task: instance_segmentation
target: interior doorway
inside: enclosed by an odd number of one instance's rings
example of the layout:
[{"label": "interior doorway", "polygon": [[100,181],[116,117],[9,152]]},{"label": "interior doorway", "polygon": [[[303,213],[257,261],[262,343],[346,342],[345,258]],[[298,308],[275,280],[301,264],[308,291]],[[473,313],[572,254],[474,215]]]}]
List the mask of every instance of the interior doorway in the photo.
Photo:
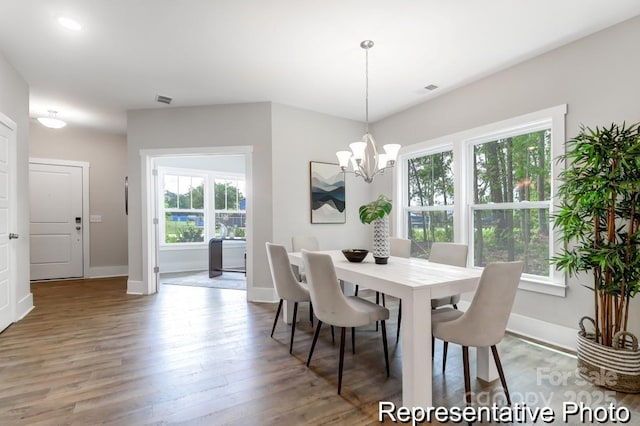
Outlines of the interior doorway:
[{"label": "interior doorway", "polygon": [[213,155],[165,157],[154,160],[157,173],[157,207],[159,223],[158,233],[159,251],[158,262],[160,284],[246,290],[245,278],[246,230],[246,179],[244,154],[232,155]]},{"label": "interior doorway", "polygon": [[[239,271],[248,294],[252,287],[251,249],[252,212],[251,147],[228,147],[152,150],[142,150],[142,176],[143,262],[143,280],[148,284],[148,294],[161,290],[161,274],[180,274],[198,271],[209,274],[209,243],[212,238],[223,239],[231,251],[227,249],[225,266],[234,271]],[[220,188],[227,188],[225,200],[236,200],[221,208]],[[230,252],[241,250],[240,257]]]}]

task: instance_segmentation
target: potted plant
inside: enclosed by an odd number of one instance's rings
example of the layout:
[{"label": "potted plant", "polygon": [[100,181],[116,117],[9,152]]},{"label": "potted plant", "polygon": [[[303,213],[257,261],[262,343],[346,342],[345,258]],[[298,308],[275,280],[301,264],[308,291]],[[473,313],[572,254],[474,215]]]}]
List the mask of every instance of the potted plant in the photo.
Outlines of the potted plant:
[{"label": "potted plant", "polygon": [[558,190],[559,208],[554,217],[554,228],[561,231],[565,248],[550,261],[560,270],[564,270],[571,276],[577,276],[589,271],[593,276],[593,286],[586,286],[593,291],[593,333],[587,333],[581,319],[577,346],[579,371],[582,376],[593,383],[619,391],[635,393],[640,392],[640,354],[636,337],[627,331],[631,299],[640,291],[640,128],[638,124],[629,126],[613,124],[609,127],[591,129],[582,126],[579,135],[566,143],[566,153],[558,158],[568,165],[560,175],[561,184]]},{"label": "potted plant", "polygon": [[373,246],[372,253],[377,264],[386,264],[390,254],[389,233],[389,222],[388,217],[392,209],[392,203],[385,195],[381,194],[377,199],[367,204],[360,206],[359,211],[360,220],[364,224],[373,224]]}]

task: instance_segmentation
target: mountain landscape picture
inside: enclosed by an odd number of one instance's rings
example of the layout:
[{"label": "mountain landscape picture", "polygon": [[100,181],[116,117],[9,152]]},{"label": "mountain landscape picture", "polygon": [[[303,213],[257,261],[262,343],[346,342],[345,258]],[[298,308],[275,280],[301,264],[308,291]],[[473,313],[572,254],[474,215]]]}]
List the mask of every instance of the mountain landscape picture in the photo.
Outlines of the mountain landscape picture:
[{"label": "mountain landscape picture", "polygon": [[346,223],[345,198],[345,175],[337,164],[324,163],[318,162],[310,162],[311,202],[311,223]]}]

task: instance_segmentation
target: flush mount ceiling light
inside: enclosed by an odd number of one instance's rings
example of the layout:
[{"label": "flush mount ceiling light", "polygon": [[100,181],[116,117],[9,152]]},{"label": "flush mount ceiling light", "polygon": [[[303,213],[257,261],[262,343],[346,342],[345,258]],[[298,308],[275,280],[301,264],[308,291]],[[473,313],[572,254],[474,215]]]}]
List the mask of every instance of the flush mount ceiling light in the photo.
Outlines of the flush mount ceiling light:
[{"label": "flush mount ceiling light", "polygon": [[49,116],[47,117],[38,117],[37,119],[40,123],[46,127],[50,128],[57,129],[65,127],[67,123],[61,120],[56,118],[57,111],[52,110],[48,110]]},{"label": "flush mount ceiling light", "polygon": [[[369,131],[368,84],[368,51],[375,44],[370,40],[361,41],[360,47],[365,50],[366,62],[365,81],[366,85],[365,96],[365,109],[366,131],[361,140],[361,141],[349,144],[350,151],[340,151],[336,152],[342,172],[352,173],[363,178],[365,182],[371,183],[376,175],[383,173],[385,169],[393,167],[399,150],[401,146],[398,144],[388,144],[383,146],[385,153],[379,153],[374,140]],[[350,162],[353,170],[348,170]]]},{"label": "flush mount ceiling light", "polygon": [[74,31],[79,31],[83,29],[82,25],[75,20],[71,18],[62,16],[57,19],[58,23],[63,27],[69,30]]}]

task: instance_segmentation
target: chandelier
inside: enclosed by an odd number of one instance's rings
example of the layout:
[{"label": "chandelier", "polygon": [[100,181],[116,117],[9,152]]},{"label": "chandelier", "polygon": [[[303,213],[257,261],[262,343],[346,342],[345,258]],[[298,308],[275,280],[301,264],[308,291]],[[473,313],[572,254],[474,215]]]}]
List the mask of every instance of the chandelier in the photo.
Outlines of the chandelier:
[{"label": "chandelier", "polygon": [[[385,169],[393,167],[399,150],[401,146],[398,144],[387,144],[383,146],[384,152],[378,152],[373,136],[369,132],[368,84],[368,51],[375,44],[370,40],[365,40],[360,43],[360,47],[365,50],[366,63],[365,80],[366,85],[365,96],[365,107],[366,131],[361,140],[361,141],[351,143],[349,147],[352,151],[339,151],[335,153],[339,161],[340,167],[343,172],[354,173],[355,175],[363,178],[365,182],[371,183],[376,175],[384,173]],[[351,164],[352,170],[348,169]]]}]

